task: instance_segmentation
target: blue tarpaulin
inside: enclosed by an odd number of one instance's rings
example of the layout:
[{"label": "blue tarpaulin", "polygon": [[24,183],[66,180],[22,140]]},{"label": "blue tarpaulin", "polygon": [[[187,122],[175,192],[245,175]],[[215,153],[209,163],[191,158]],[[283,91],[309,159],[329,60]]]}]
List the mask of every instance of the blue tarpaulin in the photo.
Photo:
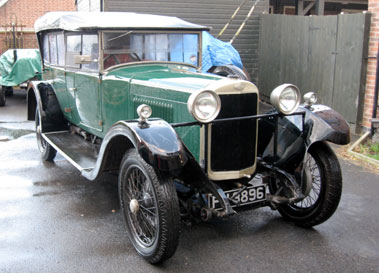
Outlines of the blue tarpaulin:
[{"label": "blue tarpaulin", "polygon": [[243,69],[242,61],[238,52],[230,43],[224,42],[215,38],[207,31],[203,31],[202,40],[202,45],[203,49],[202,56],[202,72],[206,72],[213,66],[221,66],[223,65],[232,64],[242,69]]}]

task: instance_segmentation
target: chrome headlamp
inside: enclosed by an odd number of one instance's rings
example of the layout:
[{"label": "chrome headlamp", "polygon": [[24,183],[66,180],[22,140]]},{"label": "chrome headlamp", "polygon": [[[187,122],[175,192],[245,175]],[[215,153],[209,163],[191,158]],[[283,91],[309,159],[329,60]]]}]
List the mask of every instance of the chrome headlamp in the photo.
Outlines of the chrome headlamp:
[{"label": "chrome headlamp", "polygon": [[139,121],[143,123],[144,122],[151,116],[152,112],[152,110],[150,106],[145,104],[142,104],[137,107],[137,113],[139,117]]},{"label": "chrome headlamp", "polygon": [[188,109],[191,114],[194,118],[200,122],[204,123],[208,123],[212,121],[216,118],[220,111],[221,107],[221,101],[218,95],[213,91],[209,90],[205,90],[198,93],[193,93],[189,98],[187,104]]},{"label": "chrome headlamp", "polygon": [[274,89],[271,94],[270,97],[271,104],[276,108],[276,110],[285,115],[291,114],[296,111],[300,103],[300,92],[298,88],[294,85],[290,84],[282,84]]},{"label": "chrome headlamp", "polygon": [[305,94],[304,95],[303,97],[305,106],[309,107],[316,103],[317,101],[317,97],[315,93],[313,92],[309,92]]}]

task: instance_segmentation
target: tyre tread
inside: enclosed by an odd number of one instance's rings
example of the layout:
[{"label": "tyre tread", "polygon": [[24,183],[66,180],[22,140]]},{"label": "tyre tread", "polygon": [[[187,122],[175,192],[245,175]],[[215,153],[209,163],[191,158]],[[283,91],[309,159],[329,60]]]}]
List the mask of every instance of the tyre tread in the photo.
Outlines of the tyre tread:
[{"label": "tyre tread", "polygon": [[[173,256],[178,246],[180,230],[180,217],[177,194],[175,187],[170,177],[160,172],[153,169],[153,167],[146,163],[134,148],[125,153],[121,164],[121,168],[125,167],[126,161],[130,158],[136,158],[148,172],[156,193],[157,197],[158,208],[160,209],[160,228],[159,241],[156,250],[149,255],[144,255],[137,250],[140,255],[152,264],[158,264],[168,259]],[[121,189],[121,179],[119,179],[119,192]],[[121,202],[121,207],[123,210],[123,206]],[[124,219],[126,223],[126,225],[128,220]],[[129,236],[132,242],[134,240]],[[120,203],[121,201],[121,194],[120,196]]]},{"label": "tyre tread", "polygon": [[286,205],[280,208],[279,211],[284,218],[288,220],[294,221],[296,225],[308,228],[321,224],[330,218],[336,210],[339,204],[342,192],[342,176],[340,166],[337,158],[335,154],[328,144],[320,142],[311,147],[310,152],[317,151],[313,156],[320,166],[324,171],[320,175],[324,176],[325,181],[325,195],[321,196],[322,200],[318,207],[306,216],[302,217],[297,217],[291,214],[291,208]]}]

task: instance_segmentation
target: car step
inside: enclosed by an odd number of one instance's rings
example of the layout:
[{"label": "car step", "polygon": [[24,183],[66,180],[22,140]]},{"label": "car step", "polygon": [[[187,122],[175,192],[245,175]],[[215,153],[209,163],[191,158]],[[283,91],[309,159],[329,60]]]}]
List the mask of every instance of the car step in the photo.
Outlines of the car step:
[{"label": "car step", "polygon": [[85,140],[81,136],[65,131],[63,132],[57,132],[43,133],[42,135],[44,139],[60,153],[81,172],[84,170],[91,171],[95,167],[98,154],[95,146],[91,143]]}]

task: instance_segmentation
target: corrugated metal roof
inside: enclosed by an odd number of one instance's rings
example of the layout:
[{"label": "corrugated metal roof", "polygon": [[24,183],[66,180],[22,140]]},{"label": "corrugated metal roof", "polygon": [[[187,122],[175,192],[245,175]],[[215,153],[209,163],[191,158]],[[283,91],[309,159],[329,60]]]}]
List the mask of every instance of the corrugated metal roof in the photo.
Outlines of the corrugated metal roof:
[{"label": "corrugated metal roof", "polygon": [[125,12],[50,12],[37,19],[35,23],[35,31],[37,32],[50,29],[61,29],[71,31],[78,31],[84,29],[175,29],[198,30],[207,30],[210,28],[200,25],[190,23],[176,17]]}]

